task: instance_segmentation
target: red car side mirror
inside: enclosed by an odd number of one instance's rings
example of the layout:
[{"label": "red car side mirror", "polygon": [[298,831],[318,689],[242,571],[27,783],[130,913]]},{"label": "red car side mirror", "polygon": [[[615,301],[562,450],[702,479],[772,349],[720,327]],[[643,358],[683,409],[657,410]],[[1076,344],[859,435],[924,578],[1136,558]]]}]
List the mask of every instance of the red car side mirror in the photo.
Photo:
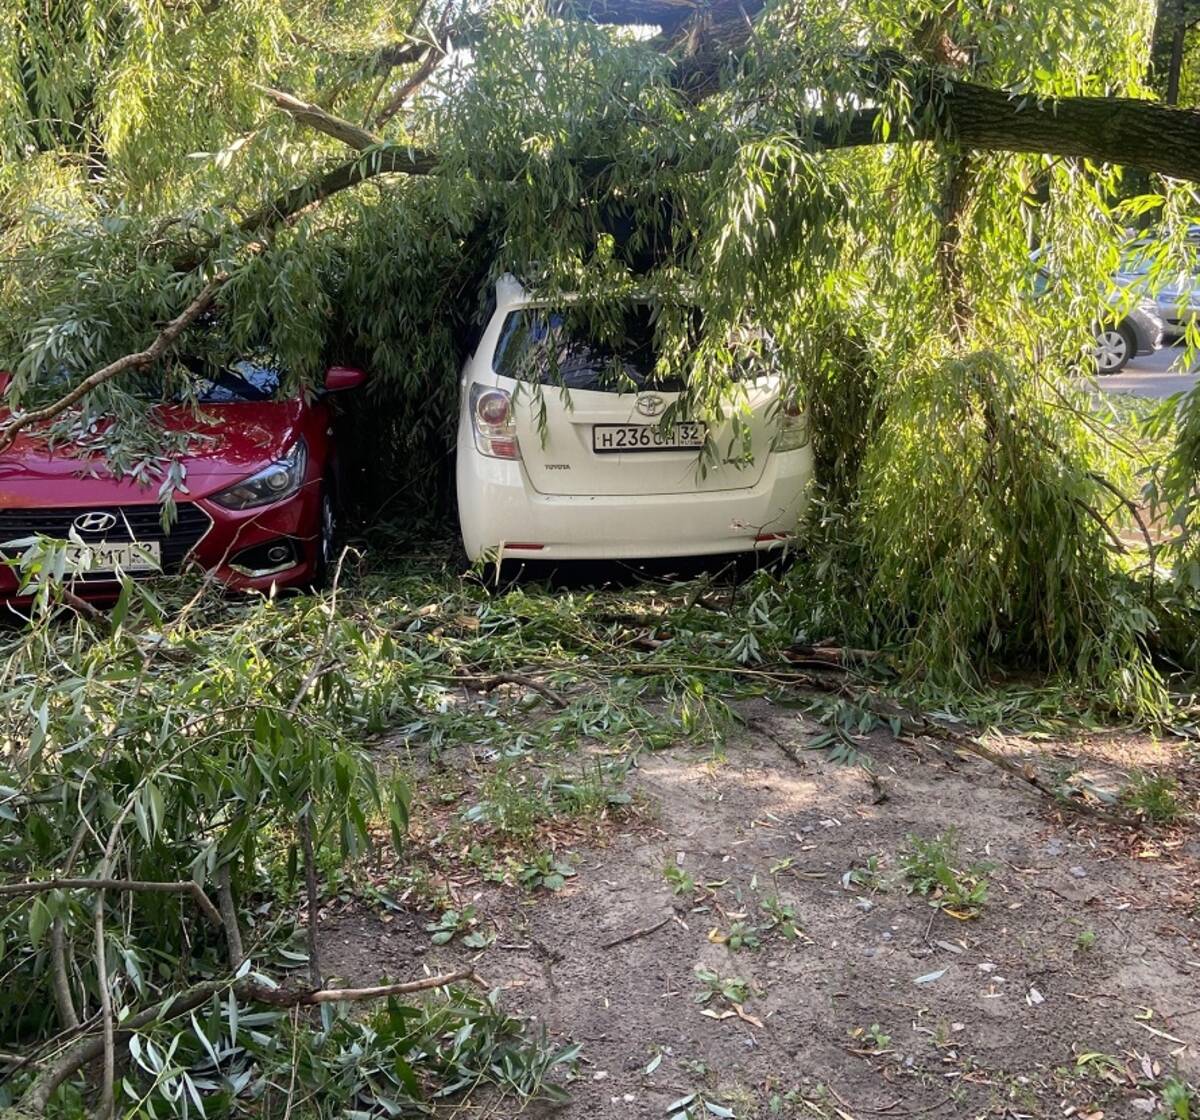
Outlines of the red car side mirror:
[{"label": "red car side mirror", "polygon": [[366,380],[366,373],[360,369],[351,367],[335,366],[328,368],[325,375],[324,384],[325,391],[335,392],[359,388]]}]

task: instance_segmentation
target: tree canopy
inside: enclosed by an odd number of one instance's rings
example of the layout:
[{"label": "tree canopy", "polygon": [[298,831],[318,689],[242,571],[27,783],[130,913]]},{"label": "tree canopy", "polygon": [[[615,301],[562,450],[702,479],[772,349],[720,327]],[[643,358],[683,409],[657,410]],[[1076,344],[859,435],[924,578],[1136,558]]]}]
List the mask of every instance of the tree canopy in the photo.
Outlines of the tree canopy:
[{"label": "tree canopy", "polygon": [[[262,0],[7,5],[0,82],[6,269],[1,285],[0,357],[16,373],[9,400],[50,418],[65,385],[93,378],[53,421],[67,438],[101,410],[130,421],[111,429],[113,461],[171,457],[130,386],[130,371],[171,363],[171,344],[147,351],[166,323],[184,328],[215,305],[231,347],[267,340],[301,381],[331,358],[361,362],[372,371],[371,436],[358,467],[377,481],[376,500],[438,501],[423,464],[448,455],[457,371],[495,275],[510,269],[550,289],[580,291],[596,319],[633,288],[698,306],[706,328],[699,347],[685,347],[682,316],[662,316],[664,350],[689,368],[692,409],[736,412],[727,327],[752,314],[777,340],[791,395],[810,409],[822,478],[809,543],[813,619],[883,640],[908,639],[917,663],[969,677],[993,656],[1082,674],[1134,706],[1153,705],[1158,675],[1149,665],[1169,607],[1114,544],[1150,484],[1164,520],[1175,515],[1176,589],[1200,587],[1194,528],[1200,406],[1188,402],[1171,456],[1157,471],[1078,394],[1076,377],[1130,223],[1154,221],[1158,275],[1176,268],[1200,170],[1199,118],[1157,103],[1146,78],[1154,14],[1142,2],[917,2],[551,5],[499,1],[482,6]],[[1033,246],[1054,281],[1034,299]]]}]

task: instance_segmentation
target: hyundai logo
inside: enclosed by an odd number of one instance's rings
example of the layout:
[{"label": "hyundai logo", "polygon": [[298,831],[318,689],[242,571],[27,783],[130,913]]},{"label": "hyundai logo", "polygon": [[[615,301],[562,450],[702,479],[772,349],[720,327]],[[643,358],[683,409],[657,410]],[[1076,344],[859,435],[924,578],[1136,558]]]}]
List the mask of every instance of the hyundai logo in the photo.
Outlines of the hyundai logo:
[{"label": "hyundai logo", "polygon": [[635,406],[637,412],[646,417],[652,417],[658,415],[664,410],[665,402],[661,396],[653,395],[645,395],[639,397]]},{"label": "hyundai logo", "polygon": [[112,513],[100,510],[82,513],[74,519],[72,523],[73,528],[82,533],[102,533],[114,527],[117,522],[117,517]]}]

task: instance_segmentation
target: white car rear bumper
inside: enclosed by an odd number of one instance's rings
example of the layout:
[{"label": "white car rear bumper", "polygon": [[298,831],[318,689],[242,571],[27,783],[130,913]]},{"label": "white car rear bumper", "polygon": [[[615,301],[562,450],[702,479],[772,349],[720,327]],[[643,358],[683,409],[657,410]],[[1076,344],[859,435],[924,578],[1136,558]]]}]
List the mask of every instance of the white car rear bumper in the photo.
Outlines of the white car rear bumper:
[{"label": "white car rear bumper", "polygon": [[465,548],[472,561],[502,548],[505,559],[639,559],[720,554],[780,547],[795,531],[806,500],[812,469],[811,448],[771,455],[759,483],[749,488],[714,492],[625,496],[558,496],[538,494],[529,483],[521,463],[482,456],[469,438],[458,443],[457,483],[460,522]]}]

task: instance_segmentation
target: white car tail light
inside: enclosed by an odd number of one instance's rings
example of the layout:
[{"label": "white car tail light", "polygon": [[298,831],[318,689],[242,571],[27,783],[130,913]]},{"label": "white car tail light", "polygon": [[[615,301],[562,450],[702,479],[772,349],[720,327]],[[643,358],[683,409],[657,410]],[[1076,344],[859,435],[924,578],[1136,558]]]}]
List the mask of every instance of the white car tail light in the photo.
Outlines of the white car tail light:
[{"label": "white car tail light", "polygon": [[469,400],[470,414],[476,447],[484,455],[501,459],[518,460],[520,456],[511,396],[506,390],[486,386],[476,383],[471,386]]},{"label": "white car tail light", "polygon": [[779,452],[793,451],[805,446],[808,441],[808,430],[806,417],[798,405],[794,403],[782,402],[779,409],[779,429],[773,445],[773,450]]}]

